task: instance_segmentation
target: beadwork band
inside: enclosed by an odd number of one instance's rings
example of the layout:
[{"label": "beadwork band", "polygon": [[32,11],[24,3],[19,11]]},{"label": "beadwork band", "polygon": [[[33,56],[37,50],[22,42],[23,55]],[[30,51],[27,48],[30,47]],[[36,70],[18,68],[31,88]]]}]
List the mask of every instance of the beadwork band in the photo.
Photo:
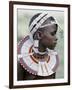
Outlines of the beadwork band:
[{"label": "beadwork band", "polygon": [[44,28],[42,27],[48,26],[53,24],[57,24],[56,21],[51,21],[51,22],[47,24],[42,26],[42,25],[46,19],[47,20],[50,16],[49,17],[48,13],[41,13],[31,24],[29,27],[30,33],[30,38],[33,42],[33,34],[40,28]]}]

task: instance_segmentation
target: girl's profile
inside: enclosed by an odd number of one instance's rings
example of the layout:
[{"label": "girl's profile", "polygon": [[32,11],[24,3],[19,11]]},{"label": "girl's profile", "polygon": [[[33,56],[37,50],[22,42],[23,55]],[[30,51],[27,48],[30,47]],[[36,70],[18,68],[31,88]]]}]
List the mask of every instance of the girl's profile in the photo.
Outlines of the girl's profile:
[{"label": "girl's profile", "polygon": [[58,54],[54,49],[56,46],[58,38],[57,39],[56,34],[58,29],[58,25],[56,21],[53,16],[49,16],[48,13],[38,13],[34,15],[31,19],[29,25],[30,34],[21,40],[18,45],[18,60],[19,58],[18,63],[18,80],[29,80],[44,79],[55,79],[55,74],[57,69],[59,65],[59,59]]}]

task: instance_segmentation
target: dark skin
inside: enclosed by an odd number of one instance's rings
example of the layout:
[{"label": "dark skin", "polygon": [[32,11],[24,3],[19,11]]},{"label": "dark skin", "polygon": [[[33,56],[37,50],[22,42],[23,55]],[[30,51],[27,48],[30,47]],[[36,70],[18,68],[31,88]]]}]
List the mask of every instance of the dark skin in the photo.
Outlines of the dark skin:
[{"label": "dark skin", "polygon": [[38,35],[39,43],[39,51],[42,52],[46,51],[46,48],[52,49],[52,51],[55,47],[57,43],[57,39],[56,34],[57,30],[57,26],[55,24],[53,25],[42,28],[43,30],[43,32],[39,31],[38,31],[37,35],[38,33],[37,37]]},{"label": "dark skin", "polygon": [[[57,31],[57,25],[53,24],[55,25],[53,25],[42,28],[39,29],[36,34],[37,36],[38,41],[39,39],[39,46],[38,50],[41,52],[42,52],[46,51],[46,47],[47,48],[54,50],[55,47],[57,43],[56,33]],[[25,70],[24,69],[20,64],[18,61],[18,73],[17,71],[18,75],[17,73],[18,77],[17,75],[18,78],[16,79],[21,80],[31,80],[44,79],[55,79],[55,73],[51,74],[53,75],[47,76],[39,76],[33,75],[28,72]],[[48,23],[47,21],[46,25]],[[40,29],[41,29],[41,30],[40,31]],[[43,30],[42,31],[42,29],[43,29]]]}]

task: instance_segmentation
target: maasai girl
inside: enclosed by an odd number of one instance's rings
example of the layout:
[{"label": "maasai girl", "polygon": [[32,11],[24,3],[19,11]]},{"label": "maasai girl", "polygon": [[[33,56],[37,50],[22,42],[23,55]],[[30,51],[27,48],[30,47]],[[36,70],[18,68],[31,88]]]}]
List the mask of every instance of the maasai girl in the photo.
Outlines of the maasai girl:
[{"label": "maasai girl", "polygon": [[56,35],[58,27],[58,25],[55,19],[54,18],[54,17],[48,15],[48,13],[39,13],[37,14],[32,17],[30,22],[29,25],[30,34],[21,40],[18,45],[18,63],[17,68],[18,66],[17,70],[18,80],[29,80],[44,79],[54,79],[55,77],[56,71],[59,65],[59,60],[58,55],[56,51],[54,49],[57,43],[57,39]]}]

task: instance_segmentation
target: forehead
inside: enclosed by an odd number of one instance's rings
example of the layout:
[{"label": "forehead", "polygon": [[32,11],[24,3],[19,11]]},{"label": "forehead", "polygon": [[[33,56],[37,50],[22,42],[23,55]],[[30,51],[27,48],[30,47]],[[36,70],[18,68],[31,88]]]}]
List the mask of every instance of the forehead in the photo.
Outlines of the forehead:
[{"label": "forehead", "polygon": [[57,31],[57,24],[52,24],[54,25],[45,26],[47,27],[42,28],[43,31],[48,32],[52,32]]},{"label": "forehead", "polygon": [[[43,22],[43,24],[41,25],[43,27],[43,30],[51,32],[51,31],[57,30],[58,25],[56,24],[56,21],[55,21],[54,17],[51,16],[51,17],[49,17],[47,20],[45,20],[45,22]],[[47,25],[45,26],[45,25]],[[50,24],[50,25],[49,25]],[[44,27],[43,26],[44,26]]]}]

